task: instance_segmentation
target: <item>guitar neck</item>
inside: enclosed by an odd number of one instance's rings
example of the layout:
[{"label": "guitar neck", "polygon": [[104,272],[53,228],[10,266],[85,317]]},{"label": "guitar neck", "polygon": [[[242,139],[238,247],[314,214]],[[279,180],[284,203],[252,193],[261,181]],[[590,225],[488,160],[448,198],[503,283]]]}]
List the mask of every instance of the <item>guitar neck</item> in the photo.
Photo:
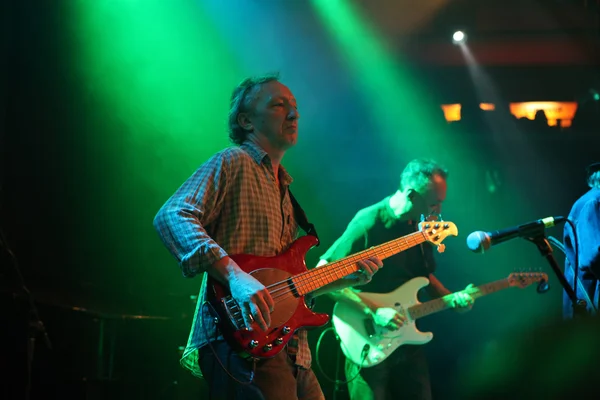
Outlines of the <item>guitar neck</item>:
[{"label": "guitar neck", "polygon": [[[454,294],[450,294],[440,298],[428,301],[424,303],[418,304],[409,308],[408,311],[412,319],[414,320],[451,308],[451,299]],[[477,287],[478,290],[471,294],[472,297],[477,298],[508,288],[510,285],[508,278],[485,284]]]},{"label": "guitar neck", "polygon": [[427,241],[424,232],[416,232],[365,250],[339,260],[311,270],[293,277],[292,281],[296,290],[299,295],[305,295],[315,291],[326,285],[341,279],[358,271],[359,269],[356,264],[359,261],[375,256],[382,260],[396,254]]}]

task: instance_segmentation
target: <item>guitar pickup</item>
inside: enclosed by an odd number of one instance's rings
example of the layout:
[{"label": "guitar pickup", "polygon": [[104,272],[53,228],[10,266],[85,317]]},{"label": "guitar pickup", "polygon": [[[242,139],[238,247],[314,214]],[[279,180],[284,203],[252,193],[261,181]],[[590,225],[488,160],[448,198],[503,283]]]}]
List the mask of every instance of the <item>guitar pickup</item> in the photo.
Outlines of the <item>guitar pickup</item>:
[{"label": "guitar pickup", "polygon": [[373,337],[374,336],[376,332],[375,327],[375,323],[373,319],[371,318],[367,318],[363,320],[364,327],[366,332],[369,337]]},{"label": "guitar pickup", "polygon": [[242,316],[241,315],[241,311],[239,306],[235,300],[231,296],[227,296],[226,298],[221,299],[222,306],[226,313],[227,319],[234,329],[239,330],[245,328],[245,324]]}]

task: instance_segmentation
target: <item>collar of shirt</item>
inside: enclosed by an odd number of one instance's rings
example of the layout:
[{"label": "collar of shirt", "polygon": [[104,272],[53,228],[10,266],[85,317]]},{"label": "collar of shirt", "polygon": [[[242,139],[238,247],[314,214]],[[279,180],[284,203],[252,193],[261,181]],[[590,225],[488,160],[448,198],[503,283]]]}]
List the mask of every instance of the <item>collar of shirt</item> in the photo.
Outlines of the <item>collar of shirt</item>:
[{"label": "collar of shirt", "polygon": [[400,220],[396,215],[390,204],[390,199],[392,195],[385,197],[383,201],[385,210],[386,218],[394,224],[405,225],[409,226],[416,229],[417,223],[411,219],[407,220]]},{"label": "collar of shirt", "polygon": [[[269,159],[268,154],[259,145],[254,142],[250,140],[245,140],[240,147],[250,155],[258,165],[261,165],[265,158]],[[280,180],[283,185],[288,186],[293,182],[293,178],[291,176],[287,171],[283,165],[280,165],[279,170],[279,176]]]}]

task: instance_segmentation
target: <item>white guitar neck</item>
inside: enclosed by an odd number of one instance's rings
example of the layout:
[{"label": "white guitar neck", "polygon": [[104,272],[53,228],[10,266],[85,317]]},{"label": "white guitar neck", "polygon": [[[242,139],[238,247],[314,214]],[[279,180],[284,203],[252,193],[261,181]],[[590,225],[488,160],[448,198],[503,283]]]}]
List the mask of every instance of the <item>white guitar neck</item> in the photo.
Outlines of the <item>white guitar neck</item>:
[{"label": "white guitar neck", "polygon": [[[440,298],[432,300],[409,307],[408,310],[410,317],[414,320],[451,308],[452,308],[451,299],[455,293],[453,293]],[[471,294],[472,297],[477,298],[511,287],[508,279],[502,279],[500,280],[481,285],[477,287],[478,290]]]}]

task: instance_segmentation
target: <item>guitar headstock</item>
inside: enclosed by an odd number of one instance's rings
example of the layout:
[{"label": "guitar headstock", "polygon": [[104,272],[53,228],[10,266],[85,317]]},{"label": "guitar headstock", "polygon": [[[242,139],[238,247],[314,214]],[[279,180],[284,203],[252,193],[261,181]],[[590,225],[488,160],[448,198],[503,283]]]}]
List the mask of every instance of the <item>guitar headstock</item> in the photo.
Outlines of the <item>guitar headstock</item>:
[{"label": "guitar headstock", "polygon": [[515,287],[524,288],[534,283],[538,283],[543,281],[546,282],[548,281],[548,277],[546,273],[538,272],[516,272],[511,274],[507,277],[510,286]]},{"label": "guitar headstock", "polygon": [[433,244],[437,246],[438,250],[440,253],[444,251],[445,247],[442,242],[446,237],[451,236],[458,236],[458,230],[455,224],[451,222],[447,221],[424,221],[419,223],[419,230],[424,233],[426,240]]}]

